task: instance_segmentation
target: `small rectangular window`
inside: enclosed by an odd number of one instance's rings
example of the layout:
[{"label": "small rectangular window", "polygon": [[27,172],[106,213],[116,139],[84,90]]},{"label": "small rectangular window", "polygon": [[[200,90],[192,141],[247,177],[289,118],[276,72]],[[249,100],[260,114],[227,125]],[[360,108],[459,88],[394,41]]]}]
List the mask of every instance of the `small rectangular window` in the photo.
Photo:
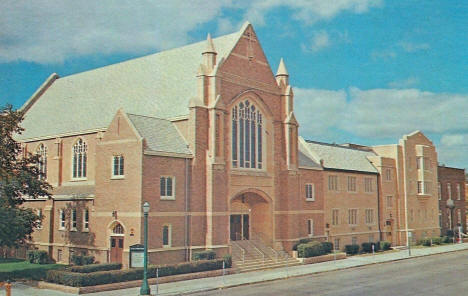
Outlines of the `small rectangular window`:
[{"label": "small rectangular window", "polygon": [[60,220],[60,224],[59,229],[65,229],[65,211],[62,209],[61,208],[59,214]]},{"label": "small rectangular window", "polygon": [[171,226],[169,225],[164,225],[163,228],[162,239],[163,237],[163,247],[170,247],[171,245]]},{"label": "small rectangular window", "polygon": [[115,177],[123,177],[124,175],[124,156],[120,155],[116,155],[118,156],[113,156],[113,165],[112,176]]},{"label": "small rectangular window", "polygon": [[365,192],[369,193],[372,192],[373,192],[373,179],[371,178],[364,178],[365,188]]},{"label": "small rectangular window", "polygon": [[356,177],[350,176],[348,176],[348,191],[351,192],[356,192]]},{"label": "small rectangular window", "polygon": [[72,225],[71,230],[76,230],[77,228],[77,213],[76,209],[73,209],[72,212]]},{"label": "small rectangular window", "polygon": [[328,177],[328,189],[331,191],[338,191],[338,176],[334,175],[332,175]]},{"label": "small rectangular window", "polygon": [[336,238],[334,240],[334,249],[336,250],[340,250],[340,239]]},{"label": "small rectangular window", "polygon": [[461,200],[461,188],[460,184],[457,184],[457,188],[456,186],[457,190],[457,200]]},{"label": "small rectangular window", "polygon": [[357,223],[357,209],[349,209],[348,212],[348,224],[352,225],[356,225]]},{"label": "small rectangular window", "polygon": [[447,189],[448,199],[452,199],[452,195],[451,184],[449,183],[447,183]]},{"label": "small rectangular window", "polygon": [[392,179],[391,173],[391,169],[387,168],[385,171],[385,177],[386,181],[391,181]]},{"label": "small rectangular window", "polygon": [[365,212],[365,220],[366,224],[373,224],[374,222],[374,213],[373,209],[366,209]]},{"label": "small rectangular window", "polygon": [[175,192],[175,181],[174,177],[173,177],[164,176],[160,177],[160,195],[161,199],[174,199],[175,197],[174,190]]},{"label": "small rectangular window", "polygon": [[314,201],[315,199],[315,191],[314,184],[306,184],[305,187],[306,200],[310,201]]},{"label": "small rectangular window", "polygon": [[387,196],[386,198],[386,202],[387,208],[392,208],[393,206],[393,197],[391,196]]},{"label": "small rectangular window", "polygon": [[333,209],[332,212],[332,225],[338,225],[339,223],[339,210],[337,209]]},{"label": "small rectangular window", "polygon": [[442,193],[441,184],[442,183],[438,182],[438,199],[441,200],[442,198]]},{"label": "small rectangular window", "polygon": [[357,237],[352,237],[352,245],[357,245]]},{"label": "small rectangular window", "polygon": [[89,229],[89,210],[87,209],[85,209],[83,213],[83,230],[88,231]]},{"label": "small rectangular window", "polygon": [[417,184],[417,193],[419,194],[423,194],[423,183],[422,181],[418,181]]},{"label": "small rectangular window", "polygon": [[313,219],[309,219],[307,220],[308,224],[308,234],[309,236],[313,236],[314,234],[314,226]]}]

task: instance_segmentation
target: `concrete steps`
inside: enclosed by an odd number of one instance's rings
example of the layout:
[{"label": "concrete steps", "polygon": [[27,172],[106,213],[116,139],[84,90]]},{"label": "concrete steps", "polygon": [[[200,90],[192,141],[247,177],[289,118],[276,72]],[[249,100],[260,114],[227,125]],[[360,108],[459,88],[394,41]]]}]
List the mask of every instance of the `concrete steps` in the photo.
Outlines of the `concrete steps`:
[{"label": "concrete steps", "polygon": [[233,266],[240,272],[247,272],[257,270],[291,266],[299,265],[301,262],[294,258],[290,257],[284,252],[278,252],[267,246],[258,240],[244,240],[240,241],[232,241],[232,250]]}]

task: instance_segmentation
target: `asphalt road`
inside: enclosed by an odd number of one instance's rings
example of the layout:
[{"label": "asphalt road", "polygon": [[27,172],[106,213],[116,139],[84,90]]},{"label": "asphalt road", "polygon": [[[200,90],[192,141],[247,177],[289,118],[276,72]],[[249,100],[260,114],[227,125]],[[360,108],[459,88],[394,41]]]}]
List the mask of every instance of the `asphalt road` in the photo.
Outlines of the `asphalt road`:
[{"label": "asphalt road", "polygon": [[388,295],[418,295],[431,296],[442,295],[446,296],[457,295],[468,295],[468,250],[459,252],[447,253],[436,255],[361,267],[306,276],[251,285],[208,292],[196,293],[190,295],[240,295],[244,296],[251,295],[325,295],[329,296],[344,295],[368,296],[373,295],[383,296]]}]

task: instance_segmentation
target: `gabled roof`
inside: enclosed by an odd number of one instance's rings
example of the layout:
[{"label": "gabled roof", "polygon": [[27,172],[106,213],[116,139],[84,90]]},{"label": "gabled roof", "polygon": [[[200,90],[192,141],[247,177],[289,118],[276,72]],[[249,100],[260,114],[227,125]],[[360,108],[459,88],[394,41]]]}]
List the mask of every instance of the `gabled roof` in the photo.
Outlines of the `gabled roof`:
[{"label": "gabled roof", "polygon": [[129,119],[140,135],[140,136],[144,138],[146,145],[145,151],[155,152],[174,153],[188,156],[192,154],[188,144],[173,123],[169,120],[151,117],[131,114],[127,114]]},{"label": "gabled roof", "polygon": [[307,148],[316,159],[315,160],[320,163],[320,160],[323,160],[323,168],[328,169],[333,169],[351,171],[356,171],[372,173],[378,173],[378,171],[367,158],[369,156],[377,156],[374,152],[365,150],[340,146],[340,145],[324,143],[306,140]]},{"label": "gabled roof", "polygon": [[314,159],[317,157],[314,157],[307,147],[307,144],[302,137],[298,137],[298,147],[299,159],[298,157],[299,163],[299,167],[301,168],[322,169],[322,168],[318,160]]},{"label": "gabled roof", "polygon": [[[202,61],[202,52],[205,51],[207,40],[200,42],[88,71],[56,79],[40,97],[28,101],[22,108],[27,110],[22,126],[26,129],[17,139],[22,140],[54,136],[106,129],[118,109],[123,108],[130,113],[165,118],[172,118],[188,114],[188,100],[197,94],[197,71]],[[245,23],[240,31],[213,39],[213,43],[216,49],[218,61],[228,56],[249,24]]]}]

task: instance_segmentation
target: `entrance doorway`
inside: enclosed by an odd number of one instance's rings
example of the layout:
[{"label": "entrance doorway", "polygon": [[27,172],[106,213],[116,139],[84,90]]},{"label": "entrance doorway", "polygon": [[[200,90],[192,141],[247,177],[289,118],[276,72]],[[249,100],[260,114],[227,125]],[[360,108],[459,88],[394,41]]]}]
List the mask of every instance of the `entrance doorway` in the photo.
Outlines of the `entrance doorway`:
[{"label": "entrance doorway", "polygon": [[250,229],[249,224],[250,217],[249,219],[249,214],[232,214],[234,215],[230,215],[230,239],[234,241],[239,240],[249,240],[250,235],[249,233]]},{"label": "entrance doorway", "polygon": [[111,263],[122,263],[122,258],[124,237],[111,237],[111,242],[110,259]]},{"label": "entrance doorway", "polygon": [[122,263],[122,257],[124,245],[124,231],[123,227],[120,223],[116,223],[112,229],[112,233],[110,239],[110,262],[115,263]]}]

